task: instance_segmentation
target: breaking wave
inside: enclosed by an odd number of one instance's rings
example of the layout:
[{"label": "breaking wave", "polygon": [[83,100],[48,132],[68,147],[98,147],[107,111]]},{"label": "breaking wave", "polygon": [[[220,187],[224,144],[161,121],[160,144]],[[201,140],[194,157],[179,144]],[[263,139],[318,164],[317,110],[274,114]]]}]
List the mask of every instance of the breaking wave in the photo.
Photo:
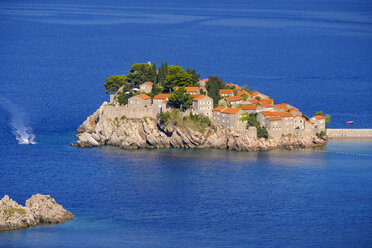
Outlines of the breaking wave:
[{"label": "breaking wave", "polygon": [[35,136],[33,133],[32,129],[27,124],[26,117],[26,113],[21,110],[23,109],[20,108],[15,104],[11,101],[2,97],[0,97],[0,104],[2,108],[9,112],[10,118],[9,125],[11,129],[11,130],[19,144],[36,144],[35,140]]}]

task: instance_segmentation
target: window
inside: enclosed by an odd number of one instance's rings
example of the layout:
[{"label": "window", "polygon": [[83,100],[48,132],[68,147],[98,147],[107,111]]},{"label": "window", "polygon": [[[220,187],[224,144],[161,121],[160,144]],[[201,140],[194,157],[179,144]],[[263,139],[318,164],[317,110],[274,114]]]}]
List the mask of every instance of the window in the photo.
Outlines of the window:
[{"label": "window", "polygon": [[202,101],[200,101],[200,104],[203,105],[205,103]]},{"label": "window", "polygon": [[207,105],[210,105],[211,103],[212,102],[207,102]]},{"label": "window", "polygon": [[129,102],[132,104],[135,102],[132,100]]}]

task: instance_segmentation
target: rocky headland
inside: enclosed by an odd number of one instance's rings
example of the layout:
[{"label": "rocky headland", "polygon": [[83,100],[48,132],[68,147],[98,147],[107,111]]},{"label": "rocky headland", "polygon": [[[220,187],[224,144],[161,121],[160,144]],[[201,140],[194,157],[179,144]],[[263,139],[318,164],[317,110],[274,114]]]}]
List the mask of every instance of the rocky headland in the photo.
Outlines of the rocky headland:
[{"label": "rocky headland", "polygon": [[165,124],[153,118],[128,118],[124,116],[119,117],[113,113],[115,107],[111,107],[106,101],[93,115],[89,116],[77,130],[78,134],[76,144],[70,144],[80,147],[90,147],[108,145],[117,146],[126,149],[153,148],[208,148],[227,149],[239,151],[265,151],[279,148],[292,149],[300,147],[309,147],[323,145],[327,142],[326,138],[321,139],[315,136],[307,137],[284,136],[277,139],[271,139],[257,138],[255,126],[245,131],[239,131],[221,126],[208,125],[207,127],[203,127],[196,125],[184,125],[180,122],[174,122]]},{"label": "rocky headland", "polygon": [[6,194],[0,201],[0,231],[16,230],[17,229],[35,226],[42,223],[62,223],[68,220],[72,220],[74,217],[71,212],[67,211],[60,205],[51,197],[47,195],[36,194],[27,200],[25,206],[23,206],[11,199]]}]

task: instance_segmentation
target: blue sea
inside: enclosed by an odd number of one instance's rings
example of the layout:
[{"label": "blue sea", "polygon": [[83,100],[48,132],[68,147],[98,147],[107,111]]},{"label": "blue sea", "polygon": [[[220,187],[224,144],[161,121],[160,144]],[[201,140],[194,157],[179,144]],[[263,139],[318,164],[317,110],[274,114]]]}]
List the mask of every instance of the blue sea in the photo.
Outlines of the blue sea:
[{"label": "blue sea", "polygon": [[[127,74],[132,63],[152,61],[158,65],[162,62],[195,68],[204,78],[214,74],[229,82],[244,85],[273,97],[278,103],[285,102],[296,106],[310,117],[319,109],[332,116],[331,128],[348,128],[346,121],[354,121],[353,128],[372,128],[372,2],[359,0],[270,0],[256,1],[220,0],[190,1],[46,0],[0,0],[0,197],[7,194],[22,205],[34,193],[49,194],[75,215],[75,219],[64,224],[44,225],[16,231],[0,233],[0,247],[372,247],[372,139],[331,140],[326,147],[290,151],[280,150],[268,152],[239,152],[207,149],[193,150],[172,149],[127,151],[114,147],[83,149],[68,145],[76,140],[74,130],[108,98],[104,91],[103,83],[108,76],[115,74]],[[35,135],[35,145],[20,145],[19,140],[25,135]]]}]

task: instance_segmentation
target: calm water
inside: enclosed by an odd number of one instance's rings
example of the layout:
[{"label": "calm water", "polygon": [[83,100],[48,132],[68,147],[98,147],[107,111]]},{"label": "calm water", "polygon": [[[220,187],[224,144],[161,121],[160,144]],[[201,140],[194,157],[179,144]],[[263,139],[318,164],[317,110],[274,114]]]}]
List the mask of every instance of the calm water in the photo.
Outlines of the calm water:
[{"label": "calm water", "polygon": [[[134,62],[150,61],[175,63],[196,68],[202,76],[217,75],[229,82],[247,85],[271,96],[279,102],[287,102],[301,108],[308,116],[321,109],[332,116],[332,127],[343,128],[346,121],[354,120],[357,128],[372,128],[372,4],[368,1],[301,1],[300,5],[293,1],[220,1],[141,1],[124,3],[120,1],[3,1],[0,5],[0,196],[7,194],[21,204],[34,193],[51,194],[60,203],[75,214],[76,220],[60,225],[48,225],[0,234],[0,247],[281,247],[371,247],[372,241],[372,139],[332,141],[322,150],[278,151],[262,153],[243,153],[214,150],[149,150],[125,151],[115,148],[78,149],[67,145],[75,140],[73,130],[108,97],[103,93],[103,82],[108,75],[125,73]],[[11,123],[32,128],[38,144],[34,146],[18,145],[11,131]]]}]

